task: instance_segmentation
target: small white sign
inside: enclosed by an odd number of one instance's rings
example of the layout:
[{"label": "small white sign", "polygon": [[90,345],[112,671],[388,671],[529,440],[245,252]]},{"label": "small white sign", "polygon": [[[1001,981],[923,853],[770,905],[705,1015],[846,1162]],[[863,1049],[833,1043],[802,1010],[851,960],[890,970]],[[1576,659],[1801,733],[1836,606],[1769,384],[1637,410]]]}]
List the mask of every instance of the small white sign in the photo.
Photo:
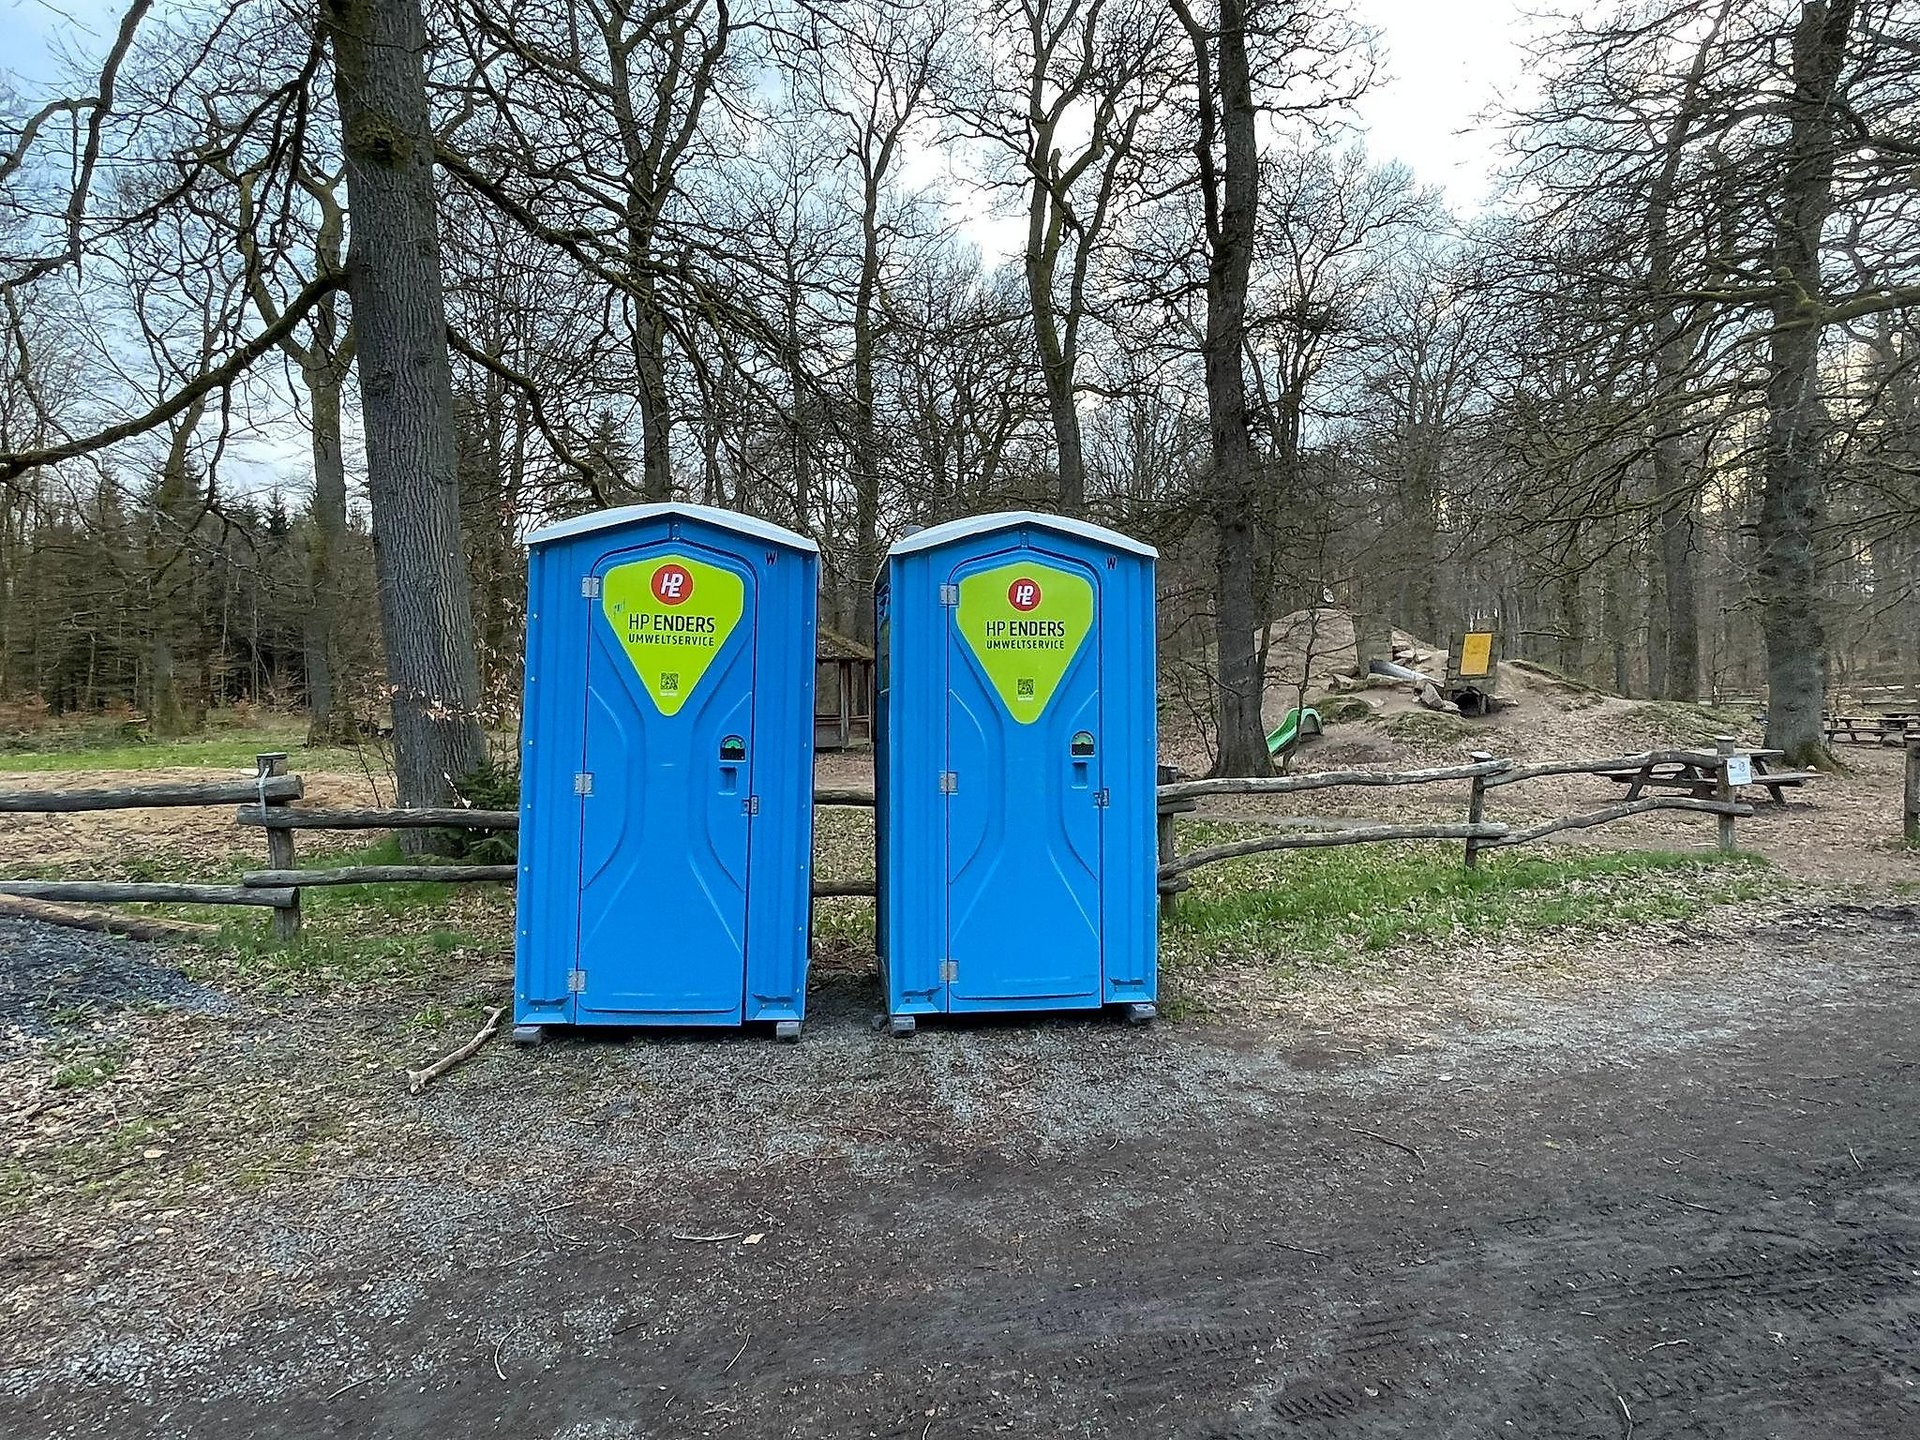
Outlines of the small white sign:
[{"label": "small white sign", "polygon": [[1751,757],[1744,754],[1730,756],[1726,762],[1726,767],[1729,784],[1735,787],[1743,786],[1752,782],[1753,778]]}]

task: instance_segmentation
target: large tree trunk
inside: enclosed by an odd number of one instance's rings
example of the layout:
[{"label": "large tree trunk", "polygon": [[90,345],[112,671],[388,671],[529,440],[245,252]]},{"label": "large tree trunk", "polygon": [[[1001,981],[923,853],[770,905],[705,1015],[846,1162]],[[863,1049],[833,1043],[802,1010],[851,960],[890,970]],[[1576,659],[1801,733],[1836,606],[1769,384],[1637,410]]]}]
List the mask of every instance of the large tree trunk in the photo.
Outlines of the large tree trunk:
[{"label": "large tree trunk", "polygon": [[1672,232],[1681,169],[1700,114],[1702,89],[1720,33],[1735,0],[1722,0],[1710,27],[1696,48],[1675,115],[1664,136],[1648,202],[1649,283],[1656,309],[1653,322],[1654,386],[1650,447],[1664,622],[1656,696],[1692,701],[1698,698],[1700,665],[1699,584],[1695,560],[1699,503],[1697,478],[1689,465],[1683,436],[1691,399],[1691,375],[1702,323],[1678,306],[1673,293],[1681,288],[1681,246]]},{"label": "large tree trunk", "polygon": [[180,671],[182,658],[193,654],[204,619],[199,610],[198,559],[193,551],[192,534],[198,519],[191,483],[189,448],[205,407],[203,402],[192,404],[175,424],[153,504],[146,557],[149,631],[147,712],[151,732],[158,737],[175,737],[197,732],[204,724],[201,686],[184,684]]},{"label": "large tree trunk", "polygon": [[1772,309],[1762,503],[1758,526],[1760,599],[1767,654],[1769,744],[1784,751],[1788,764],[1807,764],[1824,757],[1825,637],[1818,609],[1819,562],[1815,532],[1824,500],[1820,447],[1824,418],[1818,371],[1822,305],[1821,234],[1831,210],[1840,81],[1854,10],[1854,0],[1807,0],[1793,34],[1790,126],[1774,224],[1773,269],[1778,288]]},{"label": "large tree trunk", "polygon": [[311,416],[311,451],[314,479],[308,561],[308,594],[303,636],[311,743],[320,744],[351,738],[356,729],[350,706],[343,705],[336,689],[339,655],[339,593],[335,569],[345,542],[347,527],[347,487],[342,438],[342,401],[340,380],[330,364],[306,369],[304,376]]},{"label": "large tree trunk", "polygon": [[[419,0],[327,0],[321,19],[332,47],[351,221],[348,273],[354,308],[377,583],[393,718],[397,793],[402,806],[441,806],[451,801],[454,781],[476,769],[485,757],[467,563],[461,541],[457,455],[432,166],[433,146],[421,64],[426,42]],[[408,831],[402,841],[410,851],[428,849],[432,831]]]},{"label": "large tree trunk", "polygon": [[1668,691],[1667,664],[1669,649],[1669,620],[1665,573],[1660,562],[1659,548],[1657,542],[1639,553],[1645,594],[1646,695],[1650,698],[1663,698]]},{"label": "large tree trunk", "polygon": [[[882,258],[878,217],[880,177],[869,175],[863,188],[862,257],[853,317],[853,356],[854,408],[851,439],[855,518],[854,583],[856,596],[875,579],[880,567],[878,535],[881,495],[881,464],[877,409],[878,301]],[[872,640],[871,607],[856,603],[850,618],[855,638]]]},{"label": "large tree trunk", "polygon": [[1207,322],[1203,353],[1212,446],[1211,510],[1216,546],[1215,636],[1218,672],[1216,711],[1218,751],[1215,773],[1222,775],[1271,775],[1261,716],[1262,688],[1255,632],[1259,626],[1254,519],[1256,501],[1243,360],[1246,341],[1246,306],[1254,242],[1258,192],[1256,121],[1245,32],[1246,0],[1222,0],[1217,41],[1218,122],[1223,162],[1215,183],[1213,151],[1215,112],[1204,33],[1190,22],[1201,73],[1199,150],[1203,185],[1208,189],[1210,251],[1207,278]]},{"label": "large tree trunk", "polygon": [[[1077,515],[1084,510],[1086,487],[1083,439],[1075,392],[1076,357],[1069,352],[1056,315],[1052,292],[1054,281],[1053,265],[1034,248],[1039,244],[1039,221],[1036,215],[1034,236],[1031,240],[1025,266],[1039,363],[1047,396],[1050,419],[1056,442],[1058,504],[1064,513]],[[1036,183],[1034,205],[1037,210],[1045,204],[1046,191]]]},{"label": "large tree trunk", "polygon": [[1664,604],[1664,681],[1658,693],[1675,700],[1693,701],[1699,697],[1700,646],[1695,536],[1697,493],[1685,471],[1684,457],[1671,453],[1678,450],[1678,441],[1670,437],[1655,441],[1653,464],[1655,486],[1660,496],[1657,545]]},{"label": "large tree trunk", "polygon": [[[642,498],[648,502],[663,502],[672,499],[671,437],[672,407],[667,375],[666,324],[660,312],[656,288],[650,279],[635,282],[633,349],[642,426]],[[650,254],[635,261],[636,267],[650,263]]]}]

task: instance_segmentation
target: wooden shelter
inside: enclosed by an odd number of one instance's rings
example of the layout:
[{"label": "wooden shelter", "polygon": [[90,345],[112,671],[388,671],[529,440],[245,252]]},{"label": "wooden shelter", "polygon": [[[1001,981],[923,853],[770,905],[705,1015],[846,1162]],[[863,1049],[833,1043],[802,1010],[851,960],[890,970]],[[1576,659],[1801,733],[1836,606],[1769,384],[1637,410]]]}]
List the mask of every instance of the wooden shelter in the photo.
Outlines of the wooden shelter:
[{"label": "wooden shelter", "polygon": [[872,741],[872,688],[874,652],[867,646],[822,626],[818,632],[816,655],[815,749],[845,749]]}]

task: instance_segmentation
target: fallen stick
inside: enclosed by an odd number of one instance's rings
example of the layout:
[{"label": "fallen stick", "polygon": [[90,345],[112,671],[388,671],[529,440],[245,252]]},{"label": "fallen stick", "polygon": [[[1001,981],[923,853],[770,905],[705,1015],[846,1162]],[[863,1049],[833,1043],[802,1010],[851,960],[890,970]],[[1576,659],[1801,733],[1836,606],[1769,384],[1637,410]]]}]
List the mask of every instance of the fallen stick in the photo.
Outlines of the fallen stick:
[{"label": "fallen stick", "polygon": [[218,933],[217,927],[208,924],[123,914],[111,911],[66,905],[19,896],[0,895],[0,917],[26,919],[99,933],[119,935],[141,940],[198,940]]},{"label": "fallen stick", "polygon": [[459,1048],[424,1068],[407,1072],[410,1093],[418,1094],[433,1080],[443,1075],[473,1055],[498,1031],[500,1022],[508,1006],[490,1007],[484,1024],[475,1036]]},{"label": "fallen stick", "polygon": [[1372,1130],[1353,1127],[1342,1127],[1347,1129],[1349,1133],[1373,1140],[1401,1151],[1414,1158],[1424,1172],[1427,1167],[1424,1157],[1419,1149],[1406,1143]]}]

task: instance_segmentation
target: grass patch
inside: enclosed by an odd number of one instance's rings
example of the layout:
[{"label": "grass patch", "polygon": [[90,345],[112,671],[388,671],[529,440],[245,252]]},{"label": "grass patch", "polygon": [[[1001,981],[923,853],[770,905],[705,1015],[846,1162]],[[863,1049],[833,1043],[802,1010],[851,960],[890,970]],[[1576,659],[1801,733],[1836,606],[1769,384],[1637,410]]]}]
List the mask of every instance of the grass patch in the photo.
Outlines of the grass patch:
[{"label": "grass patch", "polygon": [[874,946],[876,919],[875,902],[868,899],[840,897],[816,899],[813,908],[812,935],[817,943],[871,954]]},{"label": "grass patch", "polygon": [[[510,885],[410,882],[388,884],[328,886],[302,890],[302,935],[291,944],[275,940],[261,913],[223,917],[218,934],[186,968],[195,978],[288,991],[324,991],[367,983],[426,982],[452,970],[472,970],[475,958],[510,964],[513,946],[513,893]],[[351,866],[433,863],[401,854],[398,839],[390,838],[357,848],[298,858],[298,868],[319,870]]]},{"label": "grass patch", "polygon": [[[1174,964],[1256,960],[1274,963],[1345,963],[1366,954],[1532,932],[1613,930],[1638,924],[1689,918],[1716,904],[1759,898],[1773,887],[1772,871],[1759,857],[1599,851],[1484,856],[1479,871],[1466,871],[1458,846],[1363,846],[1276,853],[1232,861],[1197,872],[1193,889],[1181,895],[1171,924],[1163,929],[1163,945]],[[1218,843],[1237,837],[1237,827],[1200,826],[1182,842]]]},{"label": "grass patch", "polygon": [[54,722],[0,736],[0,772],[43,773],[83,770],[140,770],[165,768],[252,769],[257,753],[288,752],[292,770],[358,771],[366,767],[384,775],[388,767],[384,755],[335,747],[309,747],[306,743],[308,728],[305,716],[215,711],[202,734],[155,740],[124,719],[100,718],[70,722]]},{"label": "grass patch", "polygon": [[1340,694],[1328,696],[1312,703],[1325,725],[1345,723],[1368,719],[1373,713],[1373,708],[1365,699],[1357,695]]},{"label": "grass patch", "polygon": [[63,1065],[55,1073],[51,1083],[53,1089],[89,1089],[110,1081],[124,1069],[124,1063],[118,1055],[100,1054],[82,1058]]}]

